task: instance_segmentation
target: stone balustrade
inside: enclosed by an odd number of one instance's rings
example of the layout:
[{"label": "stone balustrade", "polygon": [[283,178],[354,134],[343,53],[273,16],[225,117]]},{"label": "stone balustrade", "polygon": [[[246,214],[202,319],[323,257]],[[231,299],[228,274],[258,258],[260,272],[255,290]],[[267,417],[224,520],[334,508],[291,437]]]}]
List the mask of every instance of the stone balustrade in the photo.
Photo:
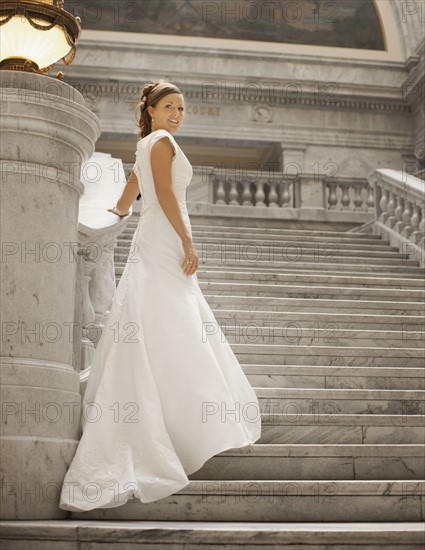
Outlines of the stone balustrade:
[{"label": "stone balustrade", "polygon": [[367,212],[373,212],[375,205],[374,189],[368,183],[364,178],[328,178],[324,177],[322,181],[323,188],[324,204],[323,206],[325,210]]},{"label": "stone balustrade", "polygon": [[354,224],[372,222],[375,214],[375,204],[374,189],[364,177],[346,177],[331,178],[324,174],[306,174],[302,173],[291,175],[268,171],[243,171],[233,170],[217,171],[211,166],[193,166],[194,174],[187,192],[187,197],[189,213],[230,216],[278,218],[313,222],[318,221]]},{"label": "stone balustrade", "polygon": [[[122,161],[104,153],[96,153],[82,167],[81,180],[84,185],[84,192],[80,200],[78,233],[79,237],[78,252],[80,259],[78,263],[78,282],[76,298],[76,315],[80,322],[80,338],[75,341],[80,343],[79,349],[74,350],[78,359],[76,369],[81,372],[80,379],[84,383],[87,379],[94,350],[100,336],[116,289],[115,276],[114,253],[117,236],[123,231],[131,216],[120,218],[106,210],[115,205],[126,183],[126,175]],[[130,214],[134,211],[130,207]]]},{"label": "stone balustrade", "polygon": [[299,183],[299,179],[282,177],[281,175],[270,172],[259,175],[255,172],[240,175],[235,170],[233,173],[224,177],[214,174],[210,179],[213,203],[220,205],[238,205],[252,207],[287,208],[293,208],[298,206],[295,203],[295,195],[294,189]]},{"label": "stone balustrade", "polygon": [[425,228],[424,210],[425,194],[425,181],[405,172],[388,169],[378,169],[371,172],[368,177],[370,184],[374,186],[376,199],[376,218],[373,228],[375,233],[381,234],[385,238],[390,240],[391,244],[397,246],[412,257],[416,257],[424,267],[425,263],[425,246],[424,242]]}]

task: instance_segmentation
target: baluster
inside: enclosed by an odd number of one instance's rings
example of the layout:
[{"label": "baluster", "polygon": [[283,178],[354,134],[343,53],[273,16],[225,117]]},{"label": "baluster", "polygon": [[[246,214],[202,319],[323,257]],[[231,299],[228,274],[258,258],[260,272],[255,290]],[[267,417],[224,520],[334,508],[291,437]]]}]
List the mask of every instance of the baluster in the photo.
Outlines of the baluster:
[{"label": "baluster", "polygon": [[336,192],[337,184],[336,182],[332,182],[328,181],[326,182],[325,183],[326,187],[328,190],[328,204],[329,210],[332,210],[336,208],[337,200]]},{"label": "baluster", "polygon": [[353,186],[354,190],[354,196],[353,203],[355,207],[355,210],[361,210],[362,208],[363,203],[363,199],[361,195],[361,192],[364,186],[356,185]]},{"label": "baluster", "polygon": [[224,185],[224,181],[218,176],[214,177],[214,182],[217,186],[216,199],[216,204],[226,204],[225,200],[226,196]]},{"label": "baluster", "polygon": [[404,201],[402,197],[401,196],[397,196],[397,205],[394,211],[394,215],[396,219],[395,223],[393,227],[399,234],[404,224],[402,220],[402,216],[404,209]]},{"label": "baluster", "polygon": [[95,267],[95,262],[90,258],[90,254],[83,248],[79,248],[78,253],[83,255],[83,265],[81,285],[80,289],[81,297],[81,324],[82,328],[81,339],[81,347],[80,370],[81,371],[85,370],[90,365],[94,350],[94,346],[89,337],[90,331],[93,327],[95,319],[95,314],[89,291],[89,286],[91,278],[91,275]]},{"label": "baluster", "polygon": [[242,180],[243,189],[242,192],[242,205],[245,206],[254,206],[253,204],[251,192],[251,182],[250,178],[246,178]]},{"label": "baluster", "polygon": [[425,249],[425,218],[423,214],[423,208],[422,210],[422,217],[421,221],[419,225],[419,234],[417,238],[417,243],[421,248]]},{"label": "baluster", "polygon": [[283,194],[283,190],[282,181],[280,180],[281,181],[277,181],[275,187],[277,194],[277,203],[278,207],[281,207],[283,203],[283,197],[282,199]]},{"label": "baluster", "polygon": [[341,183],[340,186],[342,193],[341,202],[342,210],[348,210],[351,200],[350,202],[350,197],[348,193],[349,187],[350,189],[350,184],[346,183]]},{"label": "baluster", "polygon": [[229,200],[229,204],[232,205],[239,205],[238,197],[237,184],[236,176],[234,176],[230,183]]},{"label": "baluster", "polygon": [[[289,189],[290,187],[290,180],[285,178],[282,182],[282,205],[280,205],[284,208],[287,208],[291,206],[291,194]],[[291,180],[294,181],[296,180]]]},{"label": "baluster", "polygon": [[402,230],[401,235],[407,237],[405,238],[409,238],[411,233],[413,230],[411,223],[411,219],[413,214],[413,210],[411,201],[406,201],[405,204],[405,209],[403,213],[403,216],[404,226]]},{"label": "baluster", "polygon": [[374,189],[372,186],[368,185],[366,185],[367,195],[366,203],[368,211],[369,210],[374,209],[375,205],[375,202]]},{"label": "baluster", "polygon": [[342,195],[341,200],[342,210],[346,210],[349,209],[350,201],[349,193],[348,192],[350,185],[348,184],[340,184],[340,188],[342,189]]},{"label": "baluster", "polygon": [[378,220],[385,224],[388,215],[387,208],[389,191],[385,189],[382,189],[382,195],[379,204],[381,211],[381,213]]},{"label": "baluster", "polygon": [[397,220],[397,219],[394,213],[395,213],[396,201],[396,196],[394,192],[390,192],[389,195],[390,199],[388,202],[387,206],[388,216],[386,221],[386,225],[390,227],[394,226]]},{"label": "baluster", "polygon": [[268,181],[270,188],[268,199],[269,199],[269,207],[278,207],[278,195],[276,189],[277,181],[270,177],[269,182]]},{"label": "baluster", "polygon": [[264,185],[263,181],[261,177],[260,176],[257,180],[257,188],[255,194],[255,206],[265,206],[265,201],[264,203],[265,196],[264,189]]},{"label": "baluster", "polygon": [[413,242],[418,243],[418,242],[423,235],[420,234],[420,225],[422,218],[423,214],[423,210],[421,208],[418,204],[414,204],[414,212],[411,219],[412,228],[413,230],[411,234],[410,238]]},{"label": "baluster", "polygon": [[102,253],[101,260],[97,262],[96,267],[92,272],[90,284],[89,288],[90,298],[94,308],[95,316],[95,323],[101,333],[106,318],[109,314],[113,296],[116,288],[114,258],[113,253],[115,245],[115,238],[114,241],[106,244],[102,248]]}]

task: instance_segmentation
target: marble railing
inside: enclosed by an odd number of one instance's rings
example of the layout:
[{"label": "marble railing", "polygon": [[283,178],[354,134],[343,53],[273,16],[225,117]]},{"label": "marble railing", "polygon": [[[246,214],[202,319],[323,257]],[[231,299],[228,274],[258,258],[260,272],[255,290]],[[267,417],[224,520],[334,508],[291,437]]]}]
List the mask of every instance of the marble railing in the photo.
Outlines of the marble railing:
[{"label": "marble railing", "polygon": [[425,181],[405,172],[388,169],[378,169],[371,172],[368,177],[370,184],[374,186],[376,199],[376,214],[373,228],[374,232],[382,235],[406,254],[419,260],[423,267],[425,263],[425,246],[424,242],[425,228],[424,208],[425,200]]},{"label": "marble railing", "polygon": [[324,202],[323,207],[326,210],[360,211],[373,212],[375,205],[375,200],[374,189],[364,178],[332,178],[324,177],[322,180]]},{"label": "marble railing", "polygon": [[297,207],[296,198],[298,195],[296,191],[300,181],[298,177],[284,177],[279,174],[271,172],[266,172],[259,174],[256,172],[245,172],[240,175],[237,171],[227,172],[225,177],[218,174],[212,174],[210,180],[212,200],[213,204],[222,205],[228,205],[256,207],[283,208],[292,208]]},{"label": "marble railing", "polygon": [[222,215],[235,215],[251,217],[266,217],[329,221],[356,223],[364,223],[373,220],[375,207],[374,189],[365,178],[355,177],[330,177],[324,174],[310,174],[286,175],[279,172],[264,171],[216,170],[211,166],[193,166],[194,174],[187,193],[189,212]]},{"label": "marble railing", "polygon": [[117,237],[124,229],[131,216],[121,219],[106,210],[115,205],[126,183],[126,178],[122,161],[103,153],[96,153],[82,166],[81,180],[85,188],[79,203],[78,250],[78,271],[75,306],[76,331],[78,332],[74,339],[74,352],[76,360],[76,368],[80,373],[81,382],[87,379],[94,350],[102,331],[105,319],[109,312],[116,286],[115,279],[114,251]]}]

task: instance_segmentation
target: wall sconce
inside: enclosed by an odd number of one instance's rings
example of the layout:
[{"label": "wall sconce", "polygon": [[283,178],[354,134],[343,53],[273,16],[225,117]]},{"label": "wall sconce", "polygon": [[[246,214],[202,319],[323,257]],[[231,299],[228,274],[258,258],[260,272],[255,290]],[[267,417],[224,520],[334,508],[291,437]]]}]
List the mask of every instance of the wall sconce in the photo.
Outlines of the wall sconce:
[{"label": "wall sconce", "polygon": [[[42,74],[50,70],[58,60],[62,60],[67,65],[73,61],[76,51],[76,42],[81,32],[81,19],[64,10],[64,0],[35,0],[5,1],[1,0],[0,5],[0,51],[1,55],[0,70],[16,70],[32,72]],[[57,78],[63,80],[63,73],[58,71]],[[70,58],[65,58],[70,52]]]}]

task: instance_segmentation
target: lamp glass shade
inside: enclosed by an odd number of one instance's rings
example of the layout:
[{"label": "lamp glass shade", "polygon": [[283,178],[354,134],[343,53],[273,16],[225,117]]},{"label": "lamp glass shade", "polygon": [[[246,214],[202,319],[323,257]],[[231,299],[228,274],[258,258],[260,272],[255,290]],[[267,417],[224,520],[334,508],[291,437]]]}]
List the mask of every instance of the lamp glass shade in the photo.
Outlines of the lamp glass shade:
[{"label": "lamp glass shade", "polygon": [[[1,27],[0,38],[0,51],[1,61],[8,58],[21,58],[28,59],[36,63],[40,69],[47,67],[65,56],[71,51],[71,47],[67,42],[64,29],[60,26],[56,25],[49,30],[38,30],[33,27],[23,15],[15,15],[10,21]],[[32,17],[32,20],[39,25],[49,26],[49,23],[42,19]]]}]

